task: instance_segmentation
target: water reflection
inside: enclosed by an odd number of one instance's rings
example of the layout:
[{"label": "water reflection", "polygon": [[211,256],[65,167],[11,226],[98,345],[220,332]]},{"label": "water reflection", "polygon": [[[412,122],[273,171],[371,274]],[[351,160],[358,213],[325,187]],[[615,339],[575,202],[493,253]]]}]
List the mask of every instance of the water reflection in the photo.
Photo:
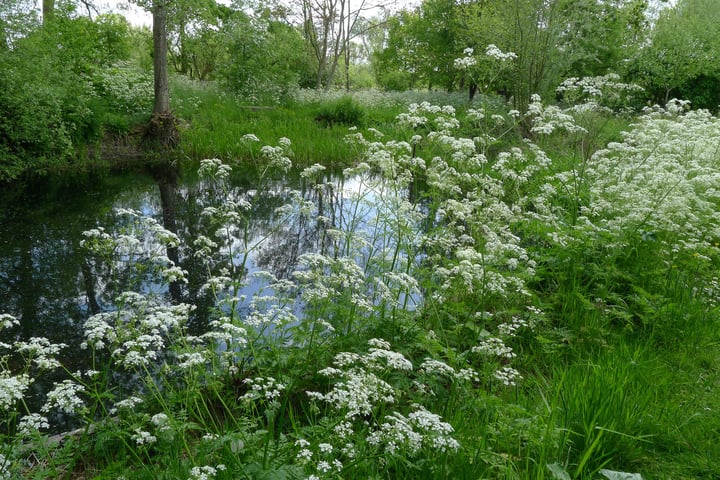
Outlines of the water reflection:
[{"label": "water reflection", "polygon": [[108,221],[112,209],[116,204],[141,205],[144,194],[153,188],[153,183],[144,178],[131,178],[120,176],[101,182],[89,177],[72,181],[65,179],[42,179],[24,187],[4,188],[0,200],[0,311],[14,315],[20,320],[20,328],[1,332],[6,342],[38,336],[44,336],[55,342],[76,343],[82,336],[82,323],[92,311],[101,308],[94,293],[96,281],[89,269],[84,253],[79,246],[82,231]]},{"label": "water reflection", "polygon": [[[108,232],[124,229],[127,220],[117,213],[118,208],[134,209],[156,219],[181,238],[181,248],[167,251],[167,256],[188,271],[188,284],[183,286],[176,284],[165,294],[175,302],[183,301],[198,304],[197,321],[200,329],[209,306],[200,288],[212,273],[194,255],[194,240],[208,232],[202,214],[203,209],[219,199],[220,193],[192,174],[179,175],[175,170],[165,169],[146,174],[132,173],[74,178],[42,178],[29,185],[3,190],[0,201],[0,312],[12,314],[20,321],[21,327],[0,332],[0,340],[7,343],[36,336],[44,336],[54,342],[76,345],[82,340],[84,321],[94,313],[112,309],[115,296],[128,287],[122,275],[108,279],[109,267],[80,248],[83,231],[103,226]],[[246,200],[253,206],[248,213],[247,238],[237,240],[246,244],[233,247],[241,254],[264,239],[263,246],[250,252],[245,266],[249,274],[259,269],[268,270],[278,278],[288,278],[296,267],[298,257],[305,252],[329,252],[334,246],[327,229],[339,227],[351,216],[344,203],[349,191],[356,192],[362,188],[358,183],[343,183],[336,177],[327,178],[318,189],[296,175],[268,185],[260,191],[253,182],[252,174],[237,174],[232,177],[232,190],[223,194],[235,201]],[[300,193],[299,201],[310,201],[315,205],[313,214],[284,217],[285,223],[277,225],[276,209],[291,200],[296,191]],[[244,293],[250,295],[262,287],[262,282],[252,280]],[[70,354],[71,367],[81,362]],[[218,271],[224,265],[214,265]]]},{"label": "water reflection", "polygon": [[[90,255],[80,245],[85,230],[102,227],[108,232],[119,232],[128,227],[128,218],[118,213],[119,208],[135,210],[153,218],[180,237],[180,247],[167,249],[166,256],[187,271],[187,284],[174,284],[158,293],[174,303],[185,302],[197,305],[190,330],[196,334],[204,331],[215,302],[202,287],[210,276],[228,268],[227,259],[210,265],[198,259],[196,241],[201,235],[209,236],[212,228],[203,212],[205,208],[225,201],[248,202],[250,209],[235,228],[231,246],[233,253],[230,268],[242,265],[249,281],[240,294],[250,297],[267,287],[267,280],[250,274],[265,269],[279,279],[290,278],[297,267],[299,258],[303,253],[318,252],[338,257],[349,253],[345,239],[332,235],[333,231],[348,229],[370,229],[376,213],[372,206],[374,193],[360,177],[347,180],[329,174],[317,186],[296,175],[259,186],[256,171],[234,172],[228,192],[209,181],[200,179],[192,172],[179,172],[171,168],[158,168],[148,173],[126,173],[109,176],[93,175],[77,178],[45,178],[28,185],[3,190],[0,196],[0,313],[9,313],[20,321],[20,327],[0,331],[0,342],[10,343],[42,336],[54,343],[69,344],[61,361],[72,371],[86,368],[86,353],[76,347],[83,341],[83,326],[88,317],[99,312],[112,310],[115,297],[128,288],[143,292],[159,289],[159,285],[148,279],[144,285],[133,284],[131,265],[117,259],[110,265],[108,259]],[[355,256],[368,257],[373,249],[385,249],[390,247],[382,236],[372,235],[364,250],[352,252]],[[293,215],[278,215],[277,208],[292,202]],[[359,197],[367,199],[363,204],[349,200]],[[44,386],[35,383],[38,393]]]}]

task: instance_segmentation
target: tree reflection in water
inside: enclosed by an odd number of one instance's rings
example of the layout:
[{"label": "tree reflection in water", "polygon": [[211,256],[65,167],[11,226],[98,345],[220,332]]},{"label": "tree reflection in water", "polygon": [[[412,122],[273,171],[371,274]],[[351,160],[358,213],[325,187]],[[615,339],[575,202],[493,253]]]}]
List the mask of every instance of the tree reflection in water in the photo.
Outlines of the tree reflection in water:
[{"label": "tree reflection in water", "polygon": [[[200,235],[208,235],[210,226],[202,215],[203,208],[219,201],[247,201],[251,206],[244,218],[245,225],[237,225],[238,236],[233,239],[236,265],[241,265],[240,256],[247,256],[244,267],[248,275],[265,269],[279,279],[288,279],[297,268],[298,259],[303,253],[314,252],[336,255],[342,248],[327,231],[337,228],[352,215],[344,205],[347,187],[357,189],[358,185],[343,184],[339,177],[330,175],[317,185],[311,185],[298,175],[258,186],[252,172],[232,175],[230,192],[215,191],[214,186],[190,173],[179,175],[172,169],[159,169],[152,174],[128,173],[109,175],[89,175],[77,178],[48,177],[3,190],[0,199],[0,311],[19,318],[20,326],[0,332],[0,341],[8,343],[42,336],[54,343],[69,344],[61,359],[70,370],[85,368],[85,353],[76,347],[83,339],[83,323],[94,313],[113,310],[115,297],[130,288],[144,293],[153,291],[175,303],[182,301],[197,305],[190,329],[200,333],[207,324],[213,301],[201,288],[208,278],[229,265],[217,263],[209,267],[197,259],[195,241]],[[130,209],[154,218],[181,239],[178,249],[167,249],[167,258],[187,271],[187,284],[162,289],[149,278],[138,283],[133,278],[136,273],[127,258],[119,256],[111,260],[91,255],[80,246],[84,231],[102,226],[108,233],[117,233],[129,228],[128,218],[118,213],[118,209]],[[242,294],[250,297],[268,286],[263,278],[249,275]],[[292,201],[293,214],[280,217],[276,209]],[[313,211],[306,211],[311,201]],[[143,241],[150,242],[149,234]]]}]

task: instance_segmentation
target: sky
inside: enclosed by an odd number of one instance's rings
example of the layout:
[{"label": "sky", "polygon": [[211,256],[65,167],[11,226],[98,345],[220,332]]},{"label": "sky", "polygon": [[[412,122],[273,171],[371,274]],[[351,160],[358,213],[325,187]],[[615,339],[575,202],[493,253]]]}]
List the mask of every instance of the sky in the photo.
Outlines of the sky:
[{"label": "sky", "polygon": [[[136,25],[141,25],[152,26],[152,17],[150,13],[126,0],[97,0],[93,3],[96,4],[102,13],[111,11],[120,13],[126,17],[131,24]],[[420,2],[420,0],[394,0],[398,6],[412,6]],[[232,0],[216,0],[222,4],[229,5]],[[42,8],[41,7],[42,0],[37,0],[38,9]],[[300,0],[290,0],[291,2]]]}]

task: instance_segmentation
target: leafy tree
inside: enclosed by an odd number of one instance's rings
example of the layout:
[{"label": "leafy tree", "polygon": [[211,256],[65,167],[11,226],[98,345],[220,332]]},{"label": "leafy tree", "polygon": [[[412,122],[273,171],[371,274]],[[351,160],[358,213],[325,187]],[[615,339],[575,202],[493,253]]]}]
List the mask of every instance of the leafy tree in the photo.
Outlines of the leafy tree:
[{"label": "leafy tree", "polygon": [[374,72],[377,82],[383,87],[390,90],[401,90],[413,88],[418,81],[418,70],[421,64],[419,53],[420,47],[419,42],[413,34],[413,25],[419,21],[419,16],[417,12],[402,11],[386,20],[386,32],[383,48],[376,48],[373,53],[371,59]]},{"label": "leafy tree", "polygon": [[39,28],[39,19],[36,11],[34,7],[34,3],[29,0],[6,0],[0,3],[0,51],[9,49],[14,45],[17,40],[26,36]]},{"label": "leafy tree", "polygon": [[673,7],[662,10],[651,34],[650,42],[640,50],[632,63],[630,73],[651,92],[656,102],[665,102],[674,96],[682,97],[691,101],[694,106],[716,110],[720,102],[720,65],[717,60],[720,55],[720,0],[681,0]]},{"label": "leafy tree", "polygon": [[170,6],[168,21],[168,28],[171,41],[170,48],[170,57],[176,71],[192,78],[205,79],[215,71],[222,55],[222,43],[220,31],[232,12],[230,8],[219,4],[214,0],[176,0]]},{"label": "leafy tree", "polygon": [[[327,90],[333,85],[340,59],[344,59],[346,71],[349,70],[350,58],[351,54],[350,49],[351,40],[364,32],[360,25],[365,12],[379,8],[383,8],[383,2],[368,0],[301,0],[300,5],[300,15],[302,19],[302,30],[306,41],[314,53],[317,64],[315,84],[315,88],[319,89],[324,86]],[[346,88],[348,81],[346,76]]]},{"label": "leafy tree", "polygon": [[631,55],[643,39],[647,24],[645,13],[648,6],[646,0],[558,0],[558,6],[561,26],[557,45],[562,55],[564,66],[562,74],[567,77],[600,76],[619,69]]},{"label": "leafy tree", "polygon": [[225,84],[232,90],[254,103],[276,102],[299,86],[314,86],[315,76],[314,67],[310,52],[304,48],[305,44],[300,32],[286,22],[266,10],[251,15],[242,11],[237,11],[229,18],[225,27],[223,39],[226,48],[225,61],[220,73]]},{"label": "leafy tree", "polygon": [[127,45],[123,40],[129,27],[125,20],[116,16],[101,16],[94,21],[85,17],[74,17],[72,9],[65,8],[56,10],[53,21],[32,31],[28,30],[22,35],[14,34],[10,39],[13,48],[0,51],[0,89],[3,93],[0,97],[0,179],[14,178],[27,170],[41,171],[69,160],[74,154],[77,145],[98,137],[102,129],[101,113],[96,109],[98,101],[92,80],[94,73],[127,56]]},{"label": "leafy tree", "polygon": [[458,77],[453,65],[454,59],[461,55],[463,48],[459,46],[458,38],[459,34],[458,7],[454,0],[425,0],[421,5],[412,11],[402,11],[394,18],[388,20],[387,25],[388,31],[384,50],[375,54],[373,58],[373,66],[379,83],[386,88],[397,90],[423,84],[429,88],[443,87],[450,90],[454,88]]}]

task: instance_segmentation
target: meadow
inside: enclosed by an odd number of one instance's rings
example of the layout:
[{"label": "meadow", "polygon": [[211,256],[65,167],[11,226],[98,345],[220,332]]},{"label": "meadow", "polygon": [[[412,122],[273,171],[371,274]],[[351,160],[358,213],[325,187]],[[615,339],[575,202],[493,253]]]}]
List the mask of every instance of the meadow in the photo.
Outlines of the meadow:
[{"label": "meadow", "polygon": [[[158,220],[130,210],[123,229],[88,228],[82,247],[117,289],[115,308],[89,317],[81,345],[57,345],[40,338],[0,345],[0,478],[213,479],[695,479],[720,477],[720,385],[719,368],[720,125],[717,118],[680,100],[632,111],[623,108],[619,84],[600,78],[594,85],[565,83],[565,103],[557,106],[535,96],[526,113],[511,110],[502,99],[480,94],[471,104],[464,96],[429,92],[302,95],[289,105],[252,109],[218,90],[182,81],[174,84],[174,113],[182,119],[180,153],[198,164],[204,190],[196,200],[204,227],[185,245]],[[269,287],[250,298],[238,294],[249,282],[247,255],[270,247],[247,232],[254,199],[293,169],[301,171],[308,192],[274,211],[278,230],[301,219],[315,222],[324,248],[302,256],[285,279],[254,271]],[[203,290],[212,301],[207,328],[199,333],[188,326],[195,305],[170,301],[167,285],[183,285],[186,272],[168,258],[168,248],[177,248],[208,271]],[[30,411],[25,400],[38,377],[65,371],[39,411]],[[80,348],[92,359],[93,369],[71,372],[55,358],[61,350]],[[60,438],[47,433],[57,415],[74,419],[83,427]],[[328,173],[340,171],[350,186],[328,203]],[[239,191],[229,180],[237,174],[254,176],[256,189]],[[18,319],[0,311],[0,328],[12,334]],[[153,278],[154,291],[138,288]]]}]

